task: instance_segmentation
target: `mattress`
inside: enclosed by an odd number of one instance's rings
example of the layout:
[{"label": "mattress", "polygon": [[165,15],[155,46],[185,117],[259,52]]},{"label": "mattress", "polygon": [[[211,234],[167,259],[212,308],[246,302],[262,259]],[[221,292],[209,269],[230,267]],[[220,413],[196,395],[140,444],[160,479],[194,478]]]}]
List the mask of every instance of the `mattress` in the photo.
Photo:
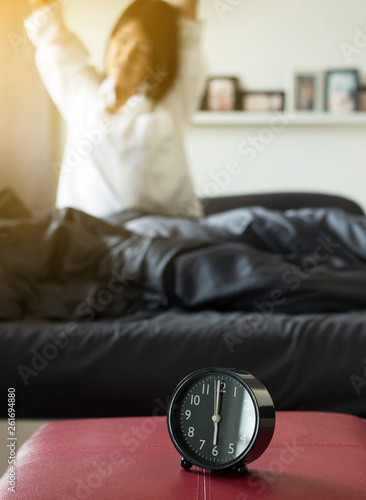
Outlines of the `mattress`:
[{"label": "mattress", "polygon": [[[5,394],[9,386],[16,388],[16,411],[19,418],[69,418],[165,414],[169,397],[179,380],[195,369],[211,366],[241,368],[255,375],[270,391],[277,410],[313,410],[343,412],[366,416],[366,377],[366,312],[293,315],[206,311],[192,312],[172,309],[161,313],[140,312],[121,318],[76,322],[60,322],[30,319],[20,322],[5,322],[0,325],[1,392]],[[6,405],[1,405],[1,417],[5,417]]]}]

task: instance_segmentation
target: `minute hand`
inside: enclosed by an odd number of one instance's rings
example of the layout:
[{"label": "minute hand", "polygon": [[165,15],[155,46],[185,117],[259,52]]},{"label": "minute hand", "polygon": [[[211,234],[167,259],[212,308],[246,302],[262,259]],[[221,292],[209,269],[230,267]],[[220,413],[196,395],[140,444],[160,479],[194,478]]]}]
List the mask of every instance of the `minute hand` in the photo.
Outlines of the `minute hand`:
[{"label": "minute hand", "polygon": [[218,431],[218,424],[221,420],[221,416],[219,415],[220,397],[220,380],[218,380],[216,385],[215,383],[214,400],[214,414],[212,418],[214,425],[214,430],[213,443],[214,447],[217,443]]}]

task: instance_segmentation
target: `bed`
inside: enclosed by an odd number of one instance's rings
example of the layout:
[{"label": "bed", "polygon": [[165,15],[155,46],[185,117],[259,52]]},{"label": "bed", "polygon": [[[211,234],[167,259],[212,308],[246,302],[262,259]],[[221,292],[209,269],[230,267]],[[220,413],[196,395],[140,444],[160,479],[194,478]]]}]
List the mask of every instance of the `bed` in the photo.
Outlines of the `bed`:
[{"label": "bed", "polygon": [[[341,412],[366,416],[366,220],[362,210],[355,202],[339,197],[302,193],[214,199],[205,201],[206,216],[198,221],[131,210],[102,221],[74,209],[55,210],[32,215],[11,192],[4,190],[0,197],[0,341],[1,393],[5,395],[9,387],[15,387],[17,417],[38,419],[103,417],[165,414],[171,392],[182,377],[194,370],[208,366],[242,368],[252,373],[266,385],[272,396],[277,410],[309,410]],[[7,415],[2,405],[2,419]]]}]

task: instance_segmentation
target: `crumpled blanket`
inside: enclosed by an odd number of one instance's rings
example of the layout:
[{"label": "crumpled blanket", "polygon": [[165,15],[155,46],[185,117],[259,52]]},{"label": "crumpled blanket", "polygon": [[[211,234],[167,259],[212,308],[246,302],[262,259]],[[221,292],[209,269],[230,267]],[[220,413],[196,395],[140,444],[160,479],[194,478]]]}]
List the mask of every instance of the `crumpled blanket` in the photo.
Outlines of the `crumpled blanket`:
[{"label": "crumpled blanket", "polygon": [[48,213],[7,218],[0,213],[0,319],[18,319],[24,317],[55,319],[116,317],[143,309],[163,310],[174,307],[188,310],[253,311],[264,313],[290,313],[346,311],[366,308],[366,217],[348,214],[338,209],[302,209],[283,212],[256,207],[231,210],[197,220],[149,215],[137,210],[123,212],[108,219],[98,219],[74,209],[54,209]]}]

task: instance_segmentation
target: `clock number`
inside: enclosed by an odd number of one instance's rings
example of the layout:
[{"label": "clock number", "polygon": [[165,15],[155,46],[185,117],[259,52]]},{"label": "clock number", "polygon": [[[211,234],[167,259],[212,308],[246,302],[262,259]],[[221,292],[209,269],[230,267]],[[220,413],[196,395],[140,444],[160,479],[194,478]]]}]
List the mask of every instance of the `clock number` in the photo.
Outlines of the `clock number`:
[{"label": "clock number", "polygon": [[212,454],[213,456],[217,456],[218,455],[217,446],[213,446],[215,447],[212,449]]},{"label": "clock number", "polygon": [[190,437],[194,437],[194,427],[189,427],[188,432],[188,436]]},{"label": "clock number", "polygon": [[203,383],[202,390],[202,394],[210,395],[209,394],[209,389],[210,387],[208,383],[207,385],[207,387],[205,383]]},{"label": "clock number", "polygon": [[226,383],[222,381],[221,380],[220,387],[220,393],[226,393]]},{"label": "clock number", "polygon": [[186,410],[185,412],[186,418],[187,421],[191,416],[191,412],[190,410]]},{"label": "clock number", "polygon": [[196,396],[191,395],[191,405],[193,405],[198,406],[200,403],[200,396],[198,395],[194,395]]},{"label": "clock number", "polygon": [[205,443],[205,440],[202,440],[201,438],[200,442],[202,443],[199,449],[201,450],[203,447]]},{"label": "clock number", "polygon": [[228,453],[230,454],[234,454],[234,443],[229,443],[229,449]]}]

